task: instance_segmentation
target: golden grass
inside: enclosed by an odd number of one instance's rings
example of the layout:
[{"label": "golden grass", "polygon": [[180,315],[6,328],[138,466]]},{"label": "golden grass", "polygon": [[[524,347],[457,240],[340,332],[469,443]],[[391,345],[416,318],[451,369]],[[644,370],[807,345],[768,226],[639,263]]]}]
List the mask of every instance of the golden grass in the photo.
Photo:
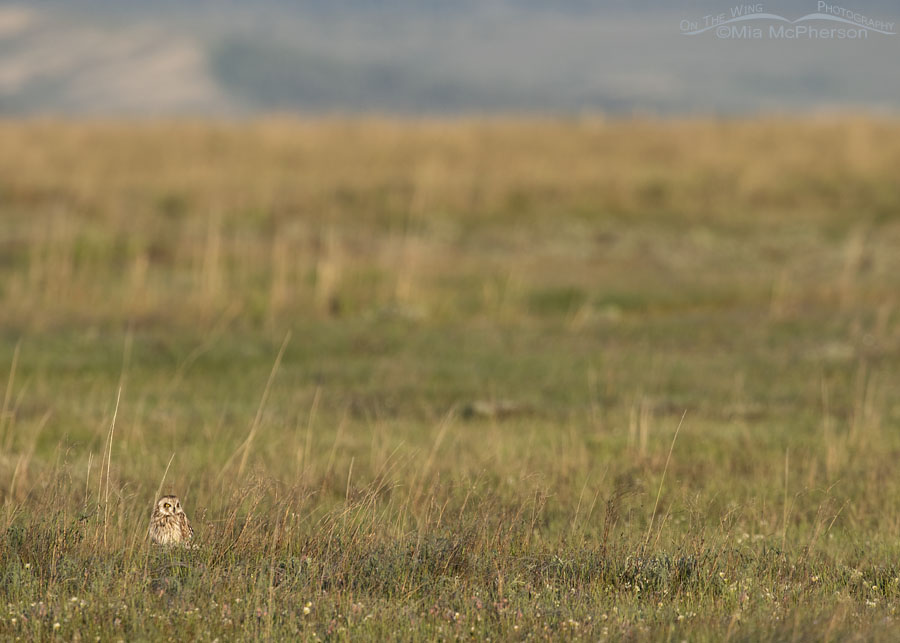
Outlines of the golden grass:
[{"label": "golden grass", "polygon": [[[654,121],[585,119],[340,120],[236,122],[0,122],[0,363],[7,372],[0,415],[1,605],[0,636],[27,639],[481,639],[749,640],[794,638],[891,640],[900,596],[897,458],[900,397],[892,384],[900,374],[900,183],[900,122],[867,118]],[[161,489],[178,492],[197,530],[200,550],[160,554],[144,544],[150,506]]]}]

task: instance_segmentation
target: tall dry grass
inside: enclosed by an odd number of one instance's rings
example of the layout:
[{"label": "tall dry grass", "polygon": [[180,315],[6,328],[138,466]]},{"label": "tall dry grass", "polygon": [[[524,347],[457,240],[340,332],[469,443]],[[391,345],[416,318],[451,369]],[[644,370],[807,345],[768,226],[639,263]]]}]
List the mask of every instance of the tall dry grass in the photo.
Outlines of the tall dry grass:
[{"label": "tall dry grass", "polygon": [[[374,119],[235,123],[123,123],[7,122],[0,124],[0,365],[6,373],[0,416],[1,633],[28,639],[560,639],[892,639],[899,596],[895,469],[900,398],[892,384],[900,373],[898,129],[896,121],[848,117],[833,119],[688,120],[512,119],[404,122]],[[162,553],[145,545],[148,513],[160,490],[178,492],[197,530],[199,548]]]}]

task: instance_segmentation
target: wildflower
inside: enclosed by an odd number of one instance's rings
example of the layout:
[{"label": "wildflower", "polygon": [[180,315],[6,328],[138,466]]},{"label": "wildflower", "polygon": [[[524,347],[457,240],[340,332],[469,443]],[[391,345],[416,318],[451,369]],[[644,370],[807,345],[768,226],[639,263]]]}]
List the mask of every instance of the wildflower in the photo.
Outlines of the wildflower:
[{"label": "wildflower", "polygon": [[311,608],[312,604],[311,602],[307,602],[303,609],[303,614],[308,616],[311,612]]},{"label": "wildflower", "polygon": [[60,629],[61,625],[59,622],[54,622],[53,627],[54,630],[56,630]]}]

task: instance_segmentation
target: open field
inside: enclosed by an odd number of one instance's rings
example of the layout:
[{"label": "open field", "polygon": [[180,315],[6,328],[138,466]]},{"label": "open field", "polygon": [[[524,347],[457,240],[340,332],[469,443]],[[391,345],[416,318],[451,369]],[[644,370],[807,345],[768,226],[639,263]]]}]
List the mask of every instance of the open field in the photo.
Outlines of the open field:
[{"label": "open field", "polygon": [[[900,617],[900,180],[900,122],[846,119],[661,122],[650,120],[267,121],[243,124],[2,122],[0,130],[0,638],[55,640],[425,639],[744,640],[895,640]],[[200,547],[159,553],[144,542],[149,512],[160,488],[181,495]]]}]

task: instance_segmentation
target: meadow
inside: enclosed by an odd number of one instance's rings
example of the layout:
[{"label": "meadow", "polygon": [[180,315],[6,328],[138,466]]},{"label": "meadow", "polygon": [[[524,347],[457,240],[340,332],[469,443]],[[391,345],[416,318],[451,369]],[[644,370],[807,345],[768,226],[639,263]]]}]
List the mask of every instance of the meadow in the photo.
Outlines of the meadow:
[{"label": "meadow", "polygon": [[[571,119],[272,119],[249,122],[0,121],[0,638],[7,640],[651,640],[668,641],[897,640],[900,599],[900,180],[900,121],[849,116],[734,120]],[[196,530],[196,548],[159,551],[145,541],[150,511],[160,492],[178,493]]]}]

